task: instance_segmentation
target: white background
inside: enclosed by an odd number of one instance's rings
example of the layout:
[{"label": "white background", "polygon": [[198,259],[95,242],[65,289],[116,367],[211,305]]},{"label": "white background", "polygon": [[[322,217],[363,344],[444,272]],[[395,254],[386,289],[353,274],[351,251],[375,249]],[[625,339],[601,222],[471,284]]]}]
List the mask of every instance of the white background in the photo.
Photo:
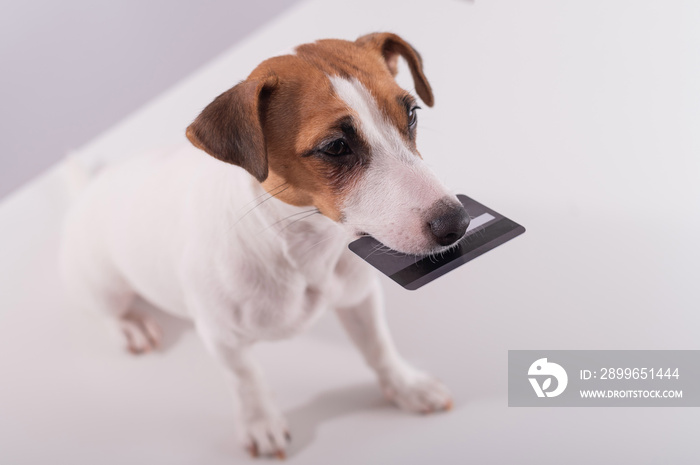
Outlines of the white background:
[{"label": "white background", "polygon": [[298,0],[267,0],[263,2],[240,0],[35,0],[29,1],[7,0],[1,2],[0,29],[0,157],[0,198],[6,195],[90,140],[248,34]]},{"label": "white background", "polygon": [[[418,144],[423,155],[449,185],[526,226],[527,233],[413,293],[384,279],[390,324],[401,350],[415,363],[446,381],[456,398],[453,412],[426,417],[409,415],[391,408],[330,314],[305,336],[259,347],[259,356],[292,427],[293,443],[288,462],[305,464],[522,463],[530,464],[697,463],[700,455],[697,439],[700,411],[693,408],[507,408],[506,362],[508,349],[699,349],[700,245],[700,3],[691,1],[489,1],[365,1],[345,2],[316,0],[295,7],[80,150],[84,160],[111,159],[148,147],[182,140],[184,128],[208,101],[243,77],[261,60],[295,44],[323,37],[353,38],[379,29],[400,33],[420,51],[436,96],[436,107],[420,111]],[[57,228],[68,201],[60,167],[0,203],[0,463],[244,463],[250,459],[233,442],[228,393],[219,372],[185,324],[162,318],[169,332],[165,351],[136,359],[122,353],[106,335],[96,315],[78,313],[63,305],[56,269]],[[399,82],[413,87],[404,69]]]}]

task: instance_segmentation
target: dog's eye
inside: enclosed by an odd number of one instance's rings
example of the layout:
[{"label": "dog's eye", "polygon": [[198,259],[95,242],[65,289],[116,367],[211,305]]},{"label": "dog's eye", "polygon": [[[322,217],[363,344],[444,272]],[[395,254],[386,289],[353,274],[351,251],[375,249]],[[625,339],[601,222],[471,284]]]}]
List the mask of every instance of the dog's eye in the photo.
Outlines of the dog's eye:
[{"label": "dog's eye", "polygon": [[416,110],[420,109],[420,107],[419,106],[415,106],[409,110],[408,116],[409,122],[409,128],[413,128],[415,125],[417,121],[417,115]]},{"label": "dog's eye", "polygon": [[333,156],[341,156],[350,154],[351,150],[347,142],[343,139],[337,139],[326,146],[323,151],[326,155]]}]

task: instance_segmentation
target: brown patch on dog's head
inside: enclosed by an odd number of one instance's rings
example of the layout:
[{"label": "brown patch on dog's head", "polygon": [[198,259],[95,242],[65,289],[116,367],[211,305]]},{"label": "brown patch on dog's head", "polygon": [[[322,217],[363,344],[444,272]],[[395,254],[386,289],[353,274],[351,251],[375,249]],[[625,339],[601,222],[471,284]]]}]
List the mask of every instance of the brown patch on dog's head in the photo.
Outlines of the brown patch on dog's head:
[{"label": "brown patch on dog's head", "polygon": [[296,206],[314,206],[331,219],[338,221],[342,218],[341,206],[344,198],[371,161],[372,151],[358,128],[357,116],[334,92],[329,75],[358,80],[369,91],[388,120],[392,122],[415,150],[415,128],[411,118],[416,101],[394,81],[398,56],[405,58],[410,67],[418,95],[429,106],[433,105],[433,95],[429,84],[423,73],[421,58],[413,48],[395,34],[378,33],[364,36],[353,42],[341,40],[323,40],[297,47],[296,54],[271,58],[260,64],[247,79],[216,98],[187,129],[187,136],[194,145],[220,160],[243,167],[281,200]]},{"label": "brown patch on dog's head", "polygon": [[430,84],[424,74],[422,58],[418,52],[409,44],[396,34],[388,33],[373,33],[361,37],[357,39],[356,43],[367,49],[372,50],[375,54],[379,52],[384,59],[385,63],[391,74],[394,78],[398,72],[398,56],[402,56],[407,61],[413,78],[416,91],[425,104],[431,107],[434,105],[434,98]]}]

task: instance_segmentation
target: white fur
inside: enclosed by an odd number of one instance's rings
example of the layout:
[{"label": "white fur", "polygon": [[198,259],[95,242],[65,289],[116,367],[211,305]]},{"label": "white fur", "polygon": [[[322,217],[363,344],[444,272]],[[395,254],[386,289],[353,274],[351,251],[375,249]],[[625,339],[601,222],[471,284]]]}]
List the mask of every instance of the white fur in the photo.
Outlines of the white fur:
[{"label": "white fur", "polygon": [[[330,77],[335,92],[357,116],[360,131],[371,147],[371,160],[368,168],[352,193],[347,197],[343,210],[346,225],[355,227],[356,231],[367,232],[392,249],[411,254],[424,254],[438,252],[446,248],[436,245],[426,225],[425,214],[440,199],[450,199],[455,205],[460,205],[454,194],[447,190],[426,165],[420,156],[411,149],[395,127],[382,113],[369,91],[356,79],[351,80],[339,77]],[[384,221],[378,222],[379,217]]]},{"label": "white fur", "polygon": [[[356,222],[378,222],[383,215],[391,219],[391,226],[374,230],[387,244],[400,243],[404,248],[417,247],[408,236],[391,238],[411,221],[411,208],[424,209],[446,192],[399,139],[394,128],[385,123],[369,94],[356,84],[335,80],[336,90],[359,115],[364,133],[373,146],[372,165],[346,207],[350,230],[318,214],[303,218],[309,208],[294,207],[271,197],[245,170],[219,161],[190,146],[146,154],[106,168],[87,187],[66,218],[62,247],[62,267],[66,286],[75,305],[102,312],[125,334],[130,351],[143,352],[156,348],[160,337],[158,327],[131,310],[136,294],[167,312],[192,319],[208,351],[220,362],[235,391],[239,440],[254,453],[282,455],[287,447],[287,423],[272,400],[257,364],[250,358],[249,347],[257,341],[287,337],[305,328],[326,308],[335,309],[347,331],[377,375],[386,395],[407,410],[424,412],[449,408],[451,398],[443,385],[407,364],[395,349],[384,320],[380,289],[372,269],[346,249]],[[419,193],[416,205],[405,200],[406,188]],[[385,206],[373,205],[372,198],[383,197]]]}]

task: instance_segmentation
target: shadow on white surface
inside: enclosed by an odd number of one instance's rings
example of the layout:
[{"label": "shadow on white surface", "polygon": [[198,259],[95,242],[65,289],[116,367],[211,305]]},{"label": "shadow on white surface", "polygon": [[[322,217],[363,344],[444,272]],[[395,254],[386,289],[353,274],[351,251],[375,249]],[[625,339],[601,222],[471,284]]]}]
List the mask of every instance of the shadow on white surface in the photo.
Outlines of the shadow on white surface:
[{"label": "shadow on white surface", "polygon": [[310,446],[316,439],[319,430],[324,424],[335,421],[347,416],[360,414],[367,411],[379,411],[387,409],[396,410],[389,402],[382,397],[376,383],[364,383],[332,389],[317,394],[308,402],[285,413],[290,423],[293,427],[293,438],[289,452],[290,457],[297,455],[304,449]]}]

